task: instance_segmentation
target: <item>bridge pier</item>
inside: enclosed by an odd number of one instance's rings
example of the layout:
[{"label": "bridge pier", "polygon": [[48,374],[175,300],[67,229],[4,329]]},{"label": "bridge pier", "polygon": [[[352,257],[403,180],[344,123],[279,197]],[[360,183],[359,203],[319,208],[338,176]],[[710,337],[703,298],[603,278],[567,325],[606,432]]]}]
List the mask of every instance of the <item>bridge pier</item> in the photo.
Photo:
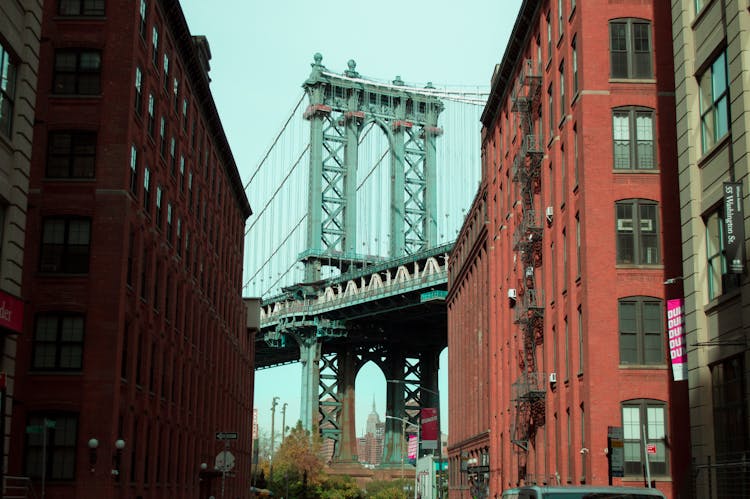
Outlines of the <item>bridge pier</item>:
[{"label": "bridge pier", "polygon": [[319,406],[319,383],[320,377],[319,364],[321,352],[321,343],[317,338],[314,330],[309,333],[301,333],[298,340],[300,352],[300,361],[302,366],[301,373],[301,407],[300,412],[302,425],[304,429],[312,432],[318,422]]},{"label": "bridge pier", "polygon": [[355,395],[356,357],[350,344],[339,356],[339,388],[340,398],[342,405],[339,423],[340,435],[339,446],[333,460],[337,463],[358,463],[356,430],[355,423],[356,416],[355,409]]}]

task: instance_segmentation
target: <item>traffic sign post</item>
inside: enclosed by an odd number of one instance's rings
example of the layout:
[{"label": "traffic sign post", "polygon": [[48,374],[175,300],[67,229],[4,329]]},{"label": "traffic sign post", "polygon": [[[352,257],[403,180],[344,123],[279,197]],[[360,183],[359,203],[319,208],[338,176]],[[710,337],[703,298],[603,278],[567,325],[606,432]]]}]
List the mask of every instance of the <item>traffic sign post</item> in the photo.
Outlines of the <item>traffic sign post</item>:
[{"label": "traffic sign post", "polygon": [[215,437],[216,435],[216,440],[224,441],[229,440],[237,440],[238,438],[238,433],[236,432],[216,432]]},{"label": "traffic sign post", "polygon": [[225,484],[227,473],[231,467],[228,459],[231,454],[229,454],[230,441],[238,439],[238,432],[216,432],[215,436],[217,441],[224,441],[224,447],[221,466],[222,477],[221,494],[221,498],[224,499],[225,489]]}]

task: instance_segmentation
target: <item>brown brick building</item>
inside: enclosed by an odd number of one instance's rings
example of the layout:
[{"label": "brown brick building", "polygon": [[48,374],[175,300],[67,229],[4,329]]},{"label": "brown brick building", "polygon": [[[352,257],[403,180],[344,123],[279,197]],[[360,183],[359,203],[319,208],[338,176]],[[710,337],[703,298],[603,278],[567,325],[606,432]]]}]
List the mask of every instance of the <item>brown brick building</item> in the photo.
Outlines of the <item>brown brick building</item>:
[{"label": "brown brick building", "polygon": [[[644,485],[647,460],[652,481],[671,498],[685,492],[690,457],[686,383],[672,381],[667,344],[666,300],[673,297],[663,281],[681,274],[680,236],[676,150],[674,76],[669,3],[661,2],[577,2],[573,0],[523,1],[505,55],[493,74],[491,94],[483,115],[483,178],[480,197],[466,220],[452,257],[449,326],[451,409],[450,428],[451,497],[469,497],[469,485],[482,486],[490,497],[515,484],[608,484],[608,427],[621,428],[623,440],[622,477],[613,477],[614,484]],[[489,473],[464,473],[459,469],[466,458]]]},{"label": "brown brick building", "polygon": [[177,0],[96,1],[62,0],[44,4],[23,282],[26,301],[24,331],[18,343],[17,397],[14,412],[10,456],[10,473],[33,477],[38,492],[44,474],[47,496],[64,499],[207,497],[220,491],[213,464],[223,445],[214,438],[217,431],[239,432],[229,451],[236,457],[235,474],[225,481],[228,498],[243,495],[249,486],[253,368],[252,339],[247,335],[241,291],[244,223],[251,211],[209,88],[209,47],[205,38],[191,36]]}]

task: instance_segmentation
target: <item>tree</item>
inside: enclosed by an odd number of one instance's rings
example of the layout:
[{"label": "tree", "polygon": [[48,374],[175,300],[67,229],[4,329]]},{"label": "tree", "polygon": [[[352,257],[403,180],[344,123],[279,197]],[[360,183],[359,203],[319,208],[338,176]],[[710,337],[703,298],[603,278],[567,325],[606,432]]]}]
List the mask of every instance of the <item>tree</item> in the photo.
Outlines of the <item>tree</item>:
[{"label": "tree", "polygon": [[315,430],[312,435],[302,427],[302,422],[298,421],[297,425],[290,431],[277,451],[273,459],[273,482],[272,486],[276,495],[295,497],[315,497],[311,492],[319,486],[323,478],[323,460],[319,457],[320,445],[320,439]]},{"label": "tree", "polygon": [[359,488],[354,480],[348,476],[327,476],[322,482],[317,492],[320,499],[360,499],[364,498],[364,494]]}]

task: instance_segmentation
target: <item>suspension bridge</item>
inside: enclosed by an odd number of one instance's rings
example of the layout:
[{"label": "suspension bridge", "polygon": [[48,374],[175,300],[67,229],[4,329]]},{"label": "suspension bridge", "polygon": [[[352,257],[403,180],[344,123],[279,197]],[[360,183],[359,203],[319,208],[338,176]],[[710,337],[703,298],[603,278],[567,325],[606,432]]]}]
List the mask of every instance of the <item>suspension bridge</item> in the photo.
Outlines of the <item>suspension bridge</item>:
[{"label": "suspension bridge", "polygon": [[[417,85],[404,82],[399,76],[385,82],[361,75],[351,59],[343,73],[336,73],[323,66],[321,54],[315,54],[309,77],[303,82],[303,93],[245,186],[256,212],[246,230],[243,295],[262,297],[261,330],[256,339],[256,369],[268,368],[291,362],[302,362],[301,419],[305,429],[319,428],[323,437],[334,441],[332,461],[343,464],[357,462],[354,420],[354,383],[358,370],[370,360],[379,366],[388,381],[386,415],[405,416],[416,424],[421,408],[438,406],[437,370],[439,353],[447,346],[446,304],[448,255],[479,185],[481,174],[479,118],[488,95],[479,89],[439,89],[431,83]],[[394,419],[387,417],[383,465],[396,466],[402,459],[401,431]]]}]

